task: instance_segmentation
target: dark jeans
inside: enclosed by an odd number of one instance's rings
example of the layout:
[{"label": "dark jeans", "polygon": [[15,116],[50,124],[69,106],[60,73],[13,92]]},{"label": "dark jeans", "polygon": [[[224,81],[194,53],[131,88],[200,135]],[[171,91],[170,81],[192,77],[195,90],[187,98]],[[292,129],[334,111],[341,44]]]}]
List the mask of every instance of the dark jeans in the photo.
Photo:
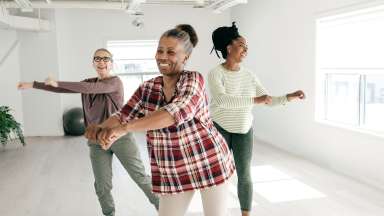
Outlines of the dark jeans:
[{"label": "dark jeans", "polygon": [[229,149],[233,152],[238,180],[237,191],[238,189],[238,197],[240,202],[241,210],[244,211],[250,211],[252,206],[253,186],[251,176],[251,165],[253,145],[253,129],[251,128],[246,134],[232,133],[227,131],[214,122],[214,124],[218,130],[225,139],[228,145]]}]

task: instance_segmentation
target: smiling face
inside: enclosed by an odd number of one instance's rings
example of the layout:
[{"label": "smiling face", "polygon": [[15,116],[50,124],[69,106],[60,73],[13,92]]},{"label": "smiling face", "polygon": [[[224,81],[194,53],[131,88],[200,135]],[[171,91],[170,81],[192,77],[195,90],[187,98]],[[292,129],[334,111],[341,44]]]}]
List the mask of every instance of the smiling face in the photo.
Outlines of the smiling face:
[{"label": "smiling face", "polygon": [[240,37],[234,40],[233,40],[231,44],[227,46],[228,55],[227,58],[233,60],[238,63],[242,62],[243,59],[247,56],[248,48],[246,40],[242,37]]},{"label": "smiling face", "polygon": [[162,74],[167,76],[171,76],[178,75],[184,68],[184,66],[188,58],[188,56],[185,52],[184,48],[181,42],[175,38],[171,37],[162,37],[159,42],[155,58],[159,69]]},{"label": "smiling face", "polygon": [[112,58],[111,54],[105,51],[101,50],[98,50],[94,55],[93,62],[93,66],[98,74],[98,75],[100,78],[104,78],[109,76],[113,65],[112,62]]}]

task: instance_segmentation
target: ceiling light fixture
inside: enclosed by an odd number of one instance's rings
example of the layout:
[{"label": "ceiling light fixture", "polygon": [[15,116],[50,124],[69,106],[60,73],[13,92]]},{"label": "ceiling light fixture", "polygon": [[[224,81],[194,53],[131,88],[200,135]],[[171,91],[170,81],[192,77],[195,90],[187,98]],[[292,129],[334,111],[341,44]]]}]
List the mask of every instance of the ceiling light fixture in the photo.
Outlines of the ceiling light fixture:
[{"label": "ceiling light fixture", "polygon": [[22,12],[33,12],[33,9],[32,4],[30,0],[14,0],[16,3],[20,8]]},{"label": "ceiling light fixture", "polygon": [[145,3],[147,1],[145,0],[131,0],[129,4],[127,5],[126,10],[127,13],[133,15],[143,15],[143,12],[141,10],[141,4]]},{"label": "ceiling light fixture", "polygon": [[249,1],[245,0],[219,0],[214,2],[208,7],[212,8],[214,13],[221,13],[225,10],[232,7],[237,5],[240,4],[245,4]]}]

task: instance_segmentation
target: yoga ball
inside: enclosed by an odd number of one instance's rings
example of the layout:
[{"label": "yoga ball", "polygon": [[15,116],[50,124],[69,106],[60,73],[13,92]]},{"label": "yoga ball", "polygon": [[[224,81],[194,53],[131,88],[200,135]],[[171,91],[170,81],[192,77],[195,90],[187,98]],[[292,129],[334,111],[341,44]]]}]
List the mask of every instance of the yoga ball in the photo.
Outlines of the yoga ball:
[{"label": "yoga ball", "polygon": [[82,108],[76,107],[78,108],[72,108],[65,112],[63,116],[63,125],[64,131],[66,135],[77,136],[83,135],[85,131],[84,119],[83,112]]}]

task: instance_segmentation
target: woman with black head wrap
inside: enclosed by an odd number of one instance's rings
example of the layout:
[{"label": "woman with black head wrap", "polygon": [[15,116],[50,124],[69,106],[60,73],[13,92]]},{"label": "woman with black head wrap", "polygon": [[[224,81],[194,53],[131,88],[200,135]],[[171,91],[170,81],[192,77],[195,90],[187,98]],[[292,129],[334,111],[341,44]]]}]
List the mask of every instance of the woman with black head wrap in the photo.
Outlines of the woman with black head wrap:
[{"label": "woman with black head wrap", "polygon": [[278,105],[283,105],[292,100],[305,98],[304,92],[300,90],[278,97],[269,96],[267,92],[253,72],[241,65],[242,60],[247,56],[248,47],[245,38],[240,35],[234,21],[230,27],[222,27],[218,28],[213,32],[212,37],[215,52],[218,57],[220,52],[225,61],[214,68],[209,72],[208,79],[208,83],[211,94],[210,112],[215,125],[226,140],[229,147],[233,153],[235,161],[238,179],[238,196],[242,212],[242,216],[246,216],[250,215],[252,204],[252,196],[253,190],[250,169],[251,165],[253,142],[253,131],[252,127],[253,117],[251,112],[254,104],[266,104],[271,106]]}]

